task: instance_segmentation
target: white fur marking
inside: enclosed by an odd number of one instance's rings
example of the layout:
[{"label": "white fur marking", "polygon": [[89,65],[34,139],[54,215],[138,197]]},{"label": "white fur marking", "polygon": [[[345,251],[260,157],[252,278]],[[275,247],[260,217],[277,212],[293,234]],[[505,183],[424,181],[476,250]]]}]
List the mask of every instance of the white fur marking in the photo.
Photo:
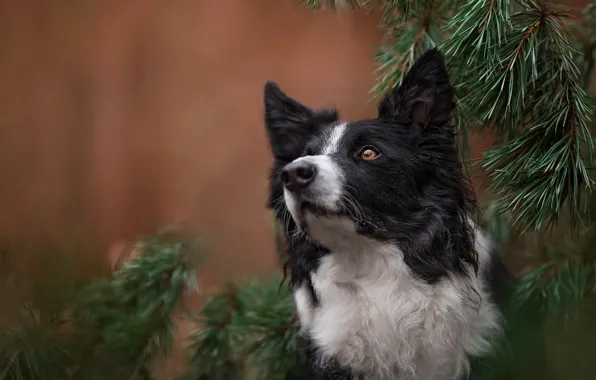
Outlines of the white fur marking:
[{"label": "white fur marking", "polygon": [[312,322],[312,317],[313,303],[310,295],[305,284],[303,284],[294,290],[294,300],[298,314],[302,330],[307,332]]},{"label": "white fur marking", "polygon": [[[317,168],[317,175],[313,183],[309,185],[308,189],[304,190],[301,195],[302,198],[328,210],[333,211],[337,209],[343,190],[343,175],[340,169],[332,160],[329,156],[320,155],[314,156],[305,156],[297,159],[293,162],[305,161],[314,164]],[[284,188],[284,196],[287,208],[292,216],[296,221],[300,221],[300,210],[297,209],[297,203],[295,197],[291,192]]]},{"label": "white fur marking", "polygon": [[339,147],[339,143],[346,129],[346,123],[342,123],[334,127],[327,139],[322,151],[321,155],[328,155],[333,153],[337,151]]},{"label": "white fur marking", "polygon": [[[366,375],[365,380],[439,380],[456,379],[466,373],[469,367],[468,356],[485,354],[490,348],[491,339],[499,330],[500,315],[490,298],[490,294],[482,276],[477,277],[470,268],[469,278],[449,277],[434,285],[429,285],[415,278],[403,260],[403,254],[396,246],[382,243],[356,234],[353,224],[349,219],[317,217],[307,212],[306,219],[311,235],[332,250],[331,254],[324,257],[317,271],[312,274],[312,282],[321,304],[316,308],[303,299],[309,296],[305,288],[297,288],[295,296],[303,329],[316,343],[323,355],[322,361],[333,357],[341,364]],[[485,248],[487,239],[478,231],[476,235],[482,273],[485,269],[490,253]]]}]

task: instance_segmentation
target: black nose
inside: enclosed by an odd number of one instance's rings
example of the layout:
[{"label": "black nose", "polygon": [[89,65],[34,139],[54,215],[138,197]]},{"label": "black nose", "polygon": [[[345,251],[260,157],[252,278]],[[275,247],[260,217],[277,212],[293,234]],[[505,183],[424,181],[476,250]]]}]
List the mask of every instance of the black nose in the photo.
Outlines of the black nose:
[{"label": "black nose", "polygon": [[285,187],[291,191],[296,191],[306,187],[315,179],[317,172],[316,166],[310,163],[302,161],[288,164],[282,171],[280,177]]}]

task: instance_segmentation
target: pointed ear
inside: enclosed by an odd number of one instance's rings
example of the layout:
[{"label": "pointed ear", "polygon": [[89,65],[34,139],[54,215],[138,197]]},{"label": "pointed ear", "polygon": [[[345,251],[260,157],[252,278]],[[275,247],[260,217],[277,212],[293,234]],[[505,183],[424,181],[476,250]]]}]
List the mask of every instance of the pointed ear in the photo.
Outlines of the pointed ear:
[{"label": "pointed ear", "polygon": [[335,109],[313,110],[286,95],[274,81],[267,81],[264,91],[265,111],[265,124],[272,150],[275,158],[290,161],[299,157],[310,139],[322,126],[335,122],[339,118]]},{"label": "pointed ear", "polygon": [[442,54],[435,48],[426,52],[417,60],[403,79],[401,85],[386,96],[380,103],[378,109],[380,119],[390,119],[399,118],[400,122],[410,123],[421,130],[432,124],[437,126],[447,122],[451,121],[454,107],[453,92]]}]

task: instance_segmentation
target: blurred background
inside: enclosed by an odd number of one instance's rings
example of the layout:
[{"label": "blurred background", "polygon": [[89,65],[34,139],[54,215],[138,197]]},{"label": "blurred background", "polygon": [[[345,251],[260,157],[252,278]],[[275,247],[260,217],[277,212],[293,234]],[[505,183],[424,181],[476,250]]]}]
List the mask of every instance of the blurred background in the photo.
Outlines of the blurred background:
[{"label": "blurred background", "polygon": [[[265,208],[267,176],[271,159],[263,128],[263,87],[266,80],[275,79],[288,94],[313,107],[336,106],[344,120],[374,116],[375,106],[367,103],[375,78],[373,57],[382,39],[378,15],[359,12],[310,12],[297,0],[106,0],[96,1],[0,0],[0,238],[19,253],[9,259],[20,271],[35,279],[54,258],[51,247],[70,252],[83,271],[96,272],[110,266],[125,241],[173,222],[184,222],[208,243],[211,254],[199,274],[203,285],[209,287],[233,276],[271,272],[277,265],[272,218]],[[493,143],[491,135],[470,135],[471,154],[476,157]],[[477,169],[472,176],[481,201],[488,199],[486,177]],[[587,0],[567,0],[567,5],[582,8]]]},{"label": "blurred background", "polygon": [[[3,0],[0,4],[0,189],[0,238],[20,246],[18,260],[23,268],[42,269],[39,246],[70,244],[67,250],[80,250],[82,263],[92,269],[103,260],[112,245],[172,222],[186,222],[206,239],[214,251],[206,275],[215,279],[239,273],[269,271],[275,264],[272,218],[265,208],[268,170],[272,162],[263,126],[263,87],[266,79],[275,79],[288,94],[313,107],[337,106],[343,119],[355,119],[374,115],[375,106],[367,103],[375,78],[373,57],[381,41],[377,15],[360,12],[310,12],[297,0],[210,0],[152,1],[140,0],[64,1]],[[490,136],[474,137],[470,141],[475,155],[490,145]]]}]

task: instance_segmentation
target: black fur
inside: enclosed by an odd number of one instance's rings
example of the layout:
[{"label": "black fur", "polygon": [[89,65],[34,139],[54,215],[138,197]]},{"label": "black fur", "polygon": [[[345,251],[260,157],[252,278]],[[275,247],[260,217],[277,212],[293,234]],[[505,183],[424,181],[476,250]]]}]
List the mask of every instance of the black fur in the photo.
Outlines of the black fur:
[{"label": "black fur", "polygon": [[[279,177],[281,170],[289,163],[303,155],[307,143],[311,140],[313,136],[327,126],[337,121],[338,117],[336,109],[326,109],[314,111],[286,95],[275,82],[268,81],[265,86],[265,123],[274,159],[274,163],[270,176],[270,192],[268,207],[274,209],[277,215],[287,215],[288,211],[283,201],[283,186]],[[316,269],[320,257],[329,252],[326,248],[311,243],[300,237],[288,232],[295,231],[297,227],[293,219],[288,217],[279,220],[285,233],[287,252],[284,270],[289,276],[290,285],[293,287],[307,281],[313,299],[317,302],[317,297],[310,283],[310,273]]]},{"label": "black fur", "polygon": [[268,207],[281,211],[274,203],[283,195],[283,187],[279,179],[279,175],[284,166],[303,155],[305,147],[309,140],[324,127],[336,121],[338,117],[335,109],[312,110],[286,95],[275,82],[268,81],[265,86],[265,124],[268,132],[268,136],[274,159],[274,164],[270,178],[270,194]]},{"label": "black fur", "polygon": [[[478,264],[474,235],[467,217],[476,217],[476,203],[473,191],[463,173],[452,124],[453,93],[441,54],[434,48],[424,54],[413,66],[399,87],[387,95],[379,104],[377,118],[350,122],[334,159],[346,174],[346,189],[349,198],[356,199],[363,212],[357,223],[357,232],[398,245],[404,254],[404,261],[416,276],[432,285],[447,275],[464,275],[470,265],[477,270]],[[315,303],[318,298],[310,282],[310,273],[316,270],[322,257],[329,253],[328,249],[310,241],[300,234],[295,234],[296,224],[288,215],[279,174],[286,165],[301,156],[318,154],[332,128],[339,121],[336,110],[312,110],[284,94],[274,82],[267,82],[265,89],[265,115],[266,127],[274,158],[274,164],[271,173],[269,207],[274,209],[283,228],[287,244],[287,259],[285,266],[292,287],[307,283]],[[345,369],[329,367],[322,372],[313,373],[309,378],[321,380],[348,380],[353,379]],[[356,156],[364,146],[372,146],[381,153],[375,160],[364,162]],[[491,279],[504,284],[508,282],[506,269],[498,262],[492,266]],[[346,203],[333,213],[350,217],[354,212],[353,205]],[[328,209],[306,202],[301,206],[314,213],[331,213]],[[309,357],[316,357],[316,349],[306,337]],[[508,289],[506,284],[494,289]]]},{"label": "black fur", "polygon": [[[478,266],[472,233],[466,218],[476,213],[474,194],[464,177],[451,122],[453,108],[452,91],[441,54],[436,50],[431,50],[420,58],[405,77],[401,86],[386,96],[379,106],[379,115],[376,119],[353,121],[342,143],[341,164],[345,172],[351,174],[347,180],[350,195],[357,198],[359,204],[369,218],[358,225],[359,233],[397,243],[405,254],[405,260],[414,273],[432,284],[449,273],[463,273],[466,263]],[[284,94],[275,83],[268,82],[265,88],[266,125],[275,160],[271,175],[269,204],[280,216],[287,213],[284,202],[279,201],[283,196],[283,188],[279,178],[280,171],[288,163],[299,157],[319,150],[325,139],[325,132],[338,119],[335,110],[313,111]],[[288,264],[292,284],[300,283],[307,278],[304,274],[316,268],[318,258],[325,253],[325,249],[305,242],[303,238],[288,234],[289,250],[312,251],[306,255],[290,254]],[[381,151],[381,157],[371,162],[363,162],[354,157],[364,145],[372,145]],[[293,231],[297,228],[291,218],[282,219],[284,231]],[[342,214],[349,215],[353,210],[346,204]]]}]

